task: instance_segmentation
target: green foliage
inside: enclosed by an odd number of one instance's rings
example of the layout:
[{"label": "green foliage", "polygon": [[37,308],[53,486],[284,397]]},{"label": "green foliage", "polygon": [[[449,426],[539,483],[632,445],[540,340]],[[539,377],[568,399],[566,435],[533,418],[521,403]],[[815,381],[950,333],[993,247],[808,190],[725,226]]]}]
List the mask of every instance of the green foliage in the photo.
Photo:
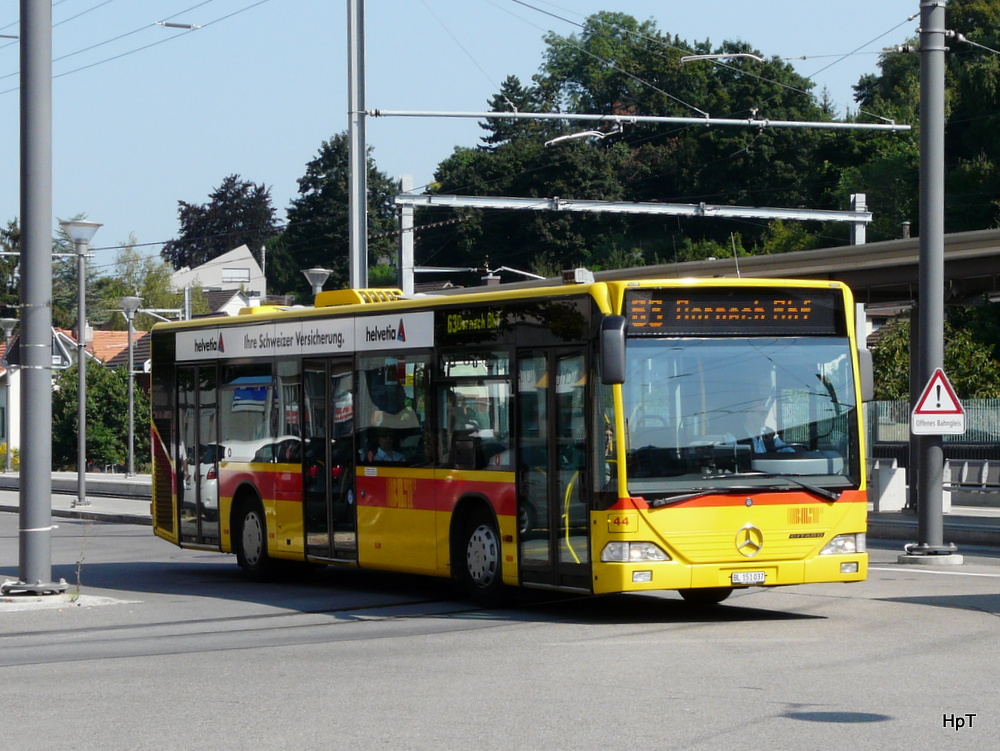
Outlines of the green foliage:
[{"label": "green foliage", "polygon": [[[148,309],[179,309],[183,302],[183,293],[175,292],[171,287],[172,270],[169,264],[154,257],[139,253],[136,248],[136,237],[130,236],[129,241],[117,252],[113,275],[99,279],[95,291],[99,308],[93,315],[92,322],[95,327],[117,330],[126,330],[127,322],[121,311],[121,298],[125,296],[138,296],[142,299],[141,307]],[[135,316],[134,329],[141,331],[148,330],[157,321],[154,317],[140,312]],[[206,313],[208,307],[199,289],[193,299],[200,302]]]},{"label": "green foliage", "polygon": [[[269,289],[299,296],[304,300],[311,296],[311,290],[301,270],[317,266],[333,270],[326,288],[346,287],[349,282],[349,158],[347,133],[340,133],[322,144],[319,153],[306,167],[306,174],[298,180],[299,196],[293,199],[287,213],[288,224],[279,241],[269,245],[269,259],[266,270]],[[370,150],[367,158],[369,267],[380,259],[395,257],[395,211],[391,198],[397,191],[397,186],[388,176],[377,170]]]},{"label": "green foliage", "polygon": [[368,281],[369,287],[388,288],[396,288],[400,286],[398,275],[398,266],[383,263],[372,266],[368,269]]},{"label": "green foliage", "polygon": [[875,400],[909,400],[909,332],[910,328],[908,319],[897,318],[887,323],[880,329],[876,345],[872,347],[872,356],[874,371]]},{"label": "green foliage", "polygon": [[[6,463],[8,447],[8,443],[4,442],[0,444],[0,466],[6,467]],[[11,468],[15,471],[19,469],[19,449],[14,449],[11,458]]]},{"label": "green foliage", "polygon": [[239,175],[233,174],[225,178],[220,186],[210,194],[210,202],[201,205],[178,201],[178,215],[181,229],[178,238],[170,241],[164,245],[160,255],[176,269],[198,266],[244,244],[255,252],[277,233],[274,208],[271,203],[270,189],[241,179]]},{"label": "green foliage", "polygon": [[[553,197],[644,202],[707,202],[732,204],[842,208],[838,177],[844,166],[834,135],[801,129],[670,128],[660,125],[490,120],[480,149],[458,149],[438,167],[435,177],[443,193]],[[746,43],[692,44],[658,30],[654,21],[639,22],[625,14],[604,12],[588,17],[580,34],[565,37],[549,34],[542,67],[529,87],[509,76],[488,105],[495,111],[553,110],[626,116],[631,114],[805,120],[829,119],[831,112],[808,93],[813,85],[782,60],[679,63],[682,55],[692,52],[757,52]],[[438,265],[479,265],[484,258],[504,258],[505,264],[526,269],[540,253],[560,268],[579,265],[606,269],[639,259],[646,263],[716,254],[716,244],[732,254],[731,236],[738,231],[747,247],[765,248],[815,246],[807,229],[765,239],[766,227],[719,220],[667,220],[638,215],[495,212],[463,214],[461,223],[421,233],[417,262]],[[454,217],[455,211],[426,209],[418,213],[418,226]],[[545,141],[593,128],[606,136],[557,141],[546,148]]]},{"label": "green foliage", "polygon": [[[974,329],[962,328],[953,320],[948,320],[945,327],[944,369],[959,398],[1000,398],[1000,363],[992,356],[991,347],[975,338]],[[875,377],[875,398],[879,400],[908,400],[910,383],[909,346],[910,324],[908,319],[900,318],[886,324],[880,332],[877,343],[872,349]]]},{"label": "green foliage", "polygon": [[811,249],[819,246],[819,242],[815,235],[809,232],[802,222],[786,222],[779,219],[771,222],[761,239],[760,245],[756,248],[757,254],[776,254]]},{"label": "green foliage", "polygon": [[[0,309],[2,309],[2,317],[16,317],[20,294],[19,261],[17,256],[2,255],[0,259]],[[6,253],[15,253],[19,251],[20,243],[20,230],[16,219],[8,222],[6,227],[0,227],[0,249]]]},{"label": "green foliage", "polygon": [[[128,461],[128,436],[126,418],[128,407],[128,383],[126,369],[112,370],[92,361],[87,362],[87,459],[95,468],[109,465],[122,466]],[[53,440],[52,453],[54,466],[77,467],[78,406],[78,372],[75,365],[59,373],[55,380],[52,409],[53,427]],[[137,383],[134,389],[134,430],[135,442],[134,457],[137,471],[148,464],[150,455],[150,410],[148,394]]]},{"label": "green foliage", "polygon": [[[680,62],[682,54],[760,52],[745,42],[690,43],[622,13],[602,12],[588,18],[577,35],[546,35],[542,66],[529,85],[510,75],[488,103],[493,111],[563,111],[607,114],[609,123],[489,120],[480,149],[459,149],[438,166],[439,192],[478,195],[500,195],[847,209],[852,194],[864,193],[875,221],[868,228],[869,240],[899,238],[904,221],[919,235],[919,55],[887,52],[879,60],[879,73],[862,76],[855,88],[858,110],[846,118],[866,122],[893,121],[912,125],[911,131],[895,133],[798,129],[673,127],[627,123],[608,137],[562,141],[545,148],[545,141],[591,128],[607,133],[613,129],[612,117],[639,114],[824,121],[836,115],[826,91],[815,97],[811,83],[781,59]],[[730,235],[739,230],[746,247],[765,254],[846,243],[850,232],[845,224],[767,226],[715,219],[667,220],[638,216],[568,218],[540,212],[532,217],[496,211],[463,214],[461,223],[420,234],[418,262],[442,265],[477,265],[487,256],[527,265],[538,254],[550,255],[558,266],[612,267],[639,249],[646,262],[716,255],[712,245],[727,246]],[[998,226],[1000,216],[1000,56],[955,39],[947,59],[946,227],[950,232]],[[969,41],[1000,49],[1000,0],[951,0],[948,17]],[[418,213],[418,226],[455,217],[456,211],[429,208]]]}]

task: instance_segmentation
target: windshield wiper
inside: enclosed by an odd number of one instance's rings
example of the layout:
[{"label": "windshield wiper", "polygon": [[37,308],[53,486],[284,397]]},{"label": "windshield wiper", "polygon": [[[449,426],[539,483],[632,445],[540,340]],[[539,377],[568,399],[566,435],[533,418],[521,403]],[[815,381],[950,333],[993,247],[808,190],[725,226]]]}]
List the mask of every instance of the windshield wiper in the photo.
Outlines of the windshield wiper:
[{"label": "windshield wiper", "polygon": [[837,501],[841,497],[842,493],[817,486],[791,476],[778,475],[777,477],[796,484],[810,492],[823,498],[832,501]]},{"label": "windshield wiper", "polygon": [[704,487],[694,488],[692,492],[674,496],[655,498],[647,504],[652,508],[658,508],[675,504],[694,499],[708,495],[722,495],[734,493],[742,493],[761,489],[761,486],[735,486],[732,485],[724,487]]},{"label": "windshield wiper", "polygon": [[[843,492],[832,491],[804,481],[793,476],[775,473],[761,473],[742,473],[728,476],[751,477],[755,477],[763,479],[780,479],[797,485],[822,498],[833,501],[838,501]],[[780,486],[776,487],[772,486],[767,489],[777,489],[775,490],[788,489]]]},{"label": "windshield wiper", "polygon": [[[648,503],[651,508],[659,508],[672,505],[712,494],[726,495],[731,493],[758,492],[765,490],[789,490],[787,486],[770,484],[768,485],[731,485],[723,487],[702,487],[694,488],[691,492],[680,495],[656,498]],[[823,488],[790,476],[770,473],[741,473],[737,475],[720,475],[717,479],[739,477],[769,479],[780,479],[798,486],[826,500],[837,501],[841,497],[842,493]],[[716,476],[711,476],[707,479],[716,479]]]}]

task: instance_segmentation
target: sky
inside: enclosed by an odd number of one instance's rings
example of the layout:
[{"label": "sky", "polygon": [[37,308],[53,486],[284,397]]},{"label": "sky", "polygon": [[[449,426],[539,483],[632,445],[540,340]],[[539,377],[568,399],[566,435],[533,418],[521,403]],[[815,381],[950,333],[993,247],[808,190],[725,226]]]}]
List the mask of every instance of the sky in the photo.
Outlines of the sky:
[{"label": "sky", "polygon": [[[178,201],[202,205],[229,174],[268,187],[281,224],[308,162],[317,155],[322,143],[348,127],[347,0],[53,0],[53,223],[81,214],[103,225],[92,241],[94,271],[111,273],[117,248],[132,238],[152,255],[179,232]],[[769,56],[788,58],[798,72],[828,91],[839,111],[855,110],[851,87],[863,73],[877,73],[878,53],[917,34],[919,0],[562,0],[365,0],[366,109],[464,112],[483,111],[508,74],[529,82],[543,62],[545,33],[574,34],[588,15],[604,9],[623,12],[689,42],[743,40]],[[435,167],[458,147],[475,147],[483,133],[476,120],[429,118],[367,118],[367,140],[379,170],[395,178],[409,173],[418,187],[431,181]],[[4,224],[19,215],[19,41],[0,37],[0,219]],[[19,2],[0,2],[0,35],[18,35]],[[162,27],[161,21],[201,26],[190,31]]]}]

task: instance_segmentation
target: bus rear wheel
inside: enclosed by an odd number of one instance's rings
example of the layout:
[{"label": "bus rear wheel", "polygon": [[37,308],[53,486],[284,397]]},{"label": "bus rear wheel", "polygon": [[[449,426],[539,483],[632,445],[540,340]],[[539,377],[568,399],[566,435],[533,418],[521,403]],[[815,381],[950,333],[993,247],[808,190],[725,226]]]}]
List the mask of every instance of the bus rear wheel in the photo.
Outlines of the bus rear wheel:
[{"label": "bus rear wheel", "polygon": [[730,587],[715,587],[711,588],[687,589],[679,590],[683,599],[691,605],[703,607],[719,604],[731,595],[734,588]]},{"label": "bus rear wheel", "polygon": [[467,590],[478,599],[489,601],[496,599],[503,589],[501,566],[501,544],[496,525],[490,514],[482,511],[473,516],[465,527],[464,544],[460,550],[463,559],[461,563],[462,580]]},{"label": "bus rear wheel", "polygon": [[238,564],[248,578],[255,580],[265,579],[271,573],[272,563],[267,552],[267,542],[266,523],[259,504],[245,501],[240,507],[236,516],[237,521],[234,531],[234,543]]}]

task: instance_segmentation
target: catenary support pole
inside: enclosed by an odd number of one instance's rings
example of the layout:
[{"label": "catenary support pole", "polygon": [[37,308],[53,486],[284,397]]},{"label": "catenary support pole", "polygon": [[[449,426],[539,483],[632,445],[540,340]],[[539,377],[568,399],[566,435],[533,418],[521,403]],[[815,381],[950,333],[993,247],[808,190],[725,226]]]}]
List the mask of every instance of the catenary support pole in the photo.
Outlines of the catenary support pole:
[{"label": "catenary support pole", "polygon": [[[919,213],[921,224],[920,236],[919,303],[918,310],[920,345],[917,349],[917,384],[921,389],[929,382],[936,369],[943,368],[944,288],[944,164],[945,80],[945,11],[948,0],[922,0],[920,34],[920,171]],[[947,555],[954,552],[955,546],[943,544],[943,439],[941,435],[922,435],[917,438],[918,543],[905,547],[908,555],[927,556]]]},{"label": "catenary support pole", "polygon": [[349,154],[349,220],[350,286],[356,289],[367,287],[368,282],[367,255],[367,152],[365,126],[365,47],[364,24],[364,0],[348,0],[348,72],[349,104],[348,140]]},{"label": "catenary support pole", "polygon": [[20,422],[21,447],[19,533],[19,576],[24,589],[40,594],[65,590],[65,583],[51,584],[51,400],[52,195],[52,26],[51,3],[34,0],[20,1],[20,165],[21,266],[21,357],[22,379]]}]

